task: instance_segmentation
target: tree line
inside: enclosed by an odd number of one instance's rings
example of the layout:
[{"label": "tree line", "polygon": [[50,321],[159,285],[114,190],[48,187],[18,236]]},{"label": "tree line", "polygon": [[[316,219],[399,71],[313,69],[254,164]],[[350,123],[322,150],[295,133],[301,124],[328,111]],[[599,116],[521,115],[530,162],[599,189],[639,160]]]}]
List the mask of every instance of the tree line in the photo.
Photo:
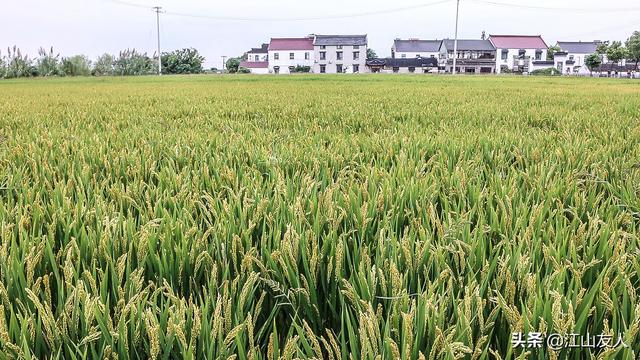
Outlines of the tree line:
[{"label": "tree line", "polygon": [[[77,55],[66,57],[62,57],[51,48],[47,50],[40,47],[37,58],[32,58],[26,54],[22,53],[18,46],[7,48],[6,54],[0,53],[0,79],[7,78],[61,76],[125,76],[148,75],[157,73],[157,53],[150,56],[146,53],[141,53],[134,49],[128,49],[121,51],[116,55],[105,53],[93,61],[85,55]],[[204,70],[202,65],[205,59],[196,49],[186,48],[167,52],[163,52],[161,56],[162,72],[168,74],[193,74],[202,73]]]}]

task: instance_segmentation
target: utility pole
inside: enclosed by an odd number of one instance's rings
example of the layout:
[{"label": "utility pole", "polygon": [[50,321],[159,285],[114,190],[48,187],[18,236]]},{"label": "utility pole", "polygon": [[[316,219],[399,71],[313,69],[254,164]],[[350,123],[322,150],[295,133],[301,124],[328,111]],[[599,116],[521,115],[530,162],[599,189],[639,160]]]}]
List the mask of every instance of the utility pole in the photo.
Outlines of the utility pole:
[{"label": "utility pole", "polygon": [[160,38],[160,23],[159,16],[162,10],[162,7],[158,6],[153,7],[153,9],[156,13],[157,31],[157,42],[158,70],[158,76],[162,75],[161,55]]},{"label": "utility pole", "polygon": [[227,56],[221,56],[222,58],[222,70],[223,74],[226,66],[226,60]]},{"label": "utility pole", "polygon": [[456,11],[455,31],[454,46],[454,50],[452,74],[455,75],[456,73],[457,54],[458,36],[458,28],[459,12],[459,8],[460,0],[457,0]]}]

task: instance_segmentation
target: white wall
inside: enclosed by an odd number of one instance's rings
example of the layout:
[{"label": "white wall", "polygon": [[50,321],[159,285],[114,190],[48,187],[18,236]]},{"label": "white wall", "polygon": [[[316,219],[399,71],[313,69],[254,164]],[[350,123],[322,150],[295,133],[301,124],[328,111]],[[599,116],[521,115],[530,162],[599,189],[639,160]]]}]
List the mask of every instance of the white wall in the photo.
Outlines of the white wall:
[{"label": "white wall", "polygon": [[[521,49],[503,49],[499,48],[496,51],[496,72],[497,74],[501,73],[501,66],[508,66],[509,70],[513,69],[514,61],[514,57],[518,57]],[[523,49],[521,50],[525,50],[525,57],[530,57],[528,67],[533,70],[532,62],[536,60],[536,52],[539,50],[541,51],[541,55],[539,60],[546,60],[547,53],[547,49]],[[503,59],[503,50],[508,51],[506,59]]]},{"label": "white wall", "polygon": [[[294,67],[299,65],[313,67],[314,51],[312,50],[281,50],[275,51],[269,50],[269,73],[275,73],[274,67],[279,67],[279,74],[290,74],[289,67],[292,66]],[[294,53],[294,59],[290,59],[290,54]],[[280,56],[276,60],[276,52]],[[308,54],[308,59],[305,59],[305,54]]]},{"label": "white wall", "polygon": [[[258,62],[267,61],[268,55],[265,53],[261,54],[247,54],[247,60],[245,61],[252,62]],[[258,60],[256,60],[256,55],[258,58]]]},{"label": "white wall", "polygon": [[[359,73],[367,72],[366,61],[367,46],[362,45],[357,48],[350,46],[342,46],[342,49],[338,49],[337,46],[331,46],[327,45],[326,49],[322,49],[317,44],[314,48],[314,53],[315,61],[313,67],[313,73],[320,73],[320,65],[326,65],[326,73],[337,73],[337,64],[342,64],[344,72],[346,68],[346,73],[354,73],[353,66],[356,63],[359,67]],[[353,52],[359,52],[359,58],[356,60],[353,59]],[[325,60],[321,60],[320,52],[326,52],[326,56]],[[337,59],[337,52],[342,52],[343,56],[342,60]]]},{"label": "white wall", "polygon": [[252,74],[268,74],[270,73],[268,68],[253,68],[249,69]]}]

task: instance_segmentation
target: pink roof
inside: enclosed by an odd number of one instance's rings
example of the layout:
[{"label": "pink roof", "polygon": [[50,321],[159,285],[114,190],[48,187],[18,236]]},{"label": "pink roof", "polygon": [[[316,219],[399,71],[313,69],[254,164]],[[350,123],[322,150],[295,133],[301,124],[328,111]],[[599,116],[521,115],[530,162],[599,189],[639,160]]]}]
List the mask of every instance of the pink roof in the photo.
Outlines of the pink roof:
[{"label": "pink roof", "polygon": [[490,35],[489,40],[493,43],[496,48],[501,49],[547,49],[548,47],[540,35]]},{"label": "pink roof", "polygon": [[314,50],[313,42],[313,38],[272,38],[269,47],[269,51],[278,50]]},{"label": "pink roof", "polygon": [[243,61],[240,63],[240,67],[249,68],[268,68],[268,62],[266,61]]}]

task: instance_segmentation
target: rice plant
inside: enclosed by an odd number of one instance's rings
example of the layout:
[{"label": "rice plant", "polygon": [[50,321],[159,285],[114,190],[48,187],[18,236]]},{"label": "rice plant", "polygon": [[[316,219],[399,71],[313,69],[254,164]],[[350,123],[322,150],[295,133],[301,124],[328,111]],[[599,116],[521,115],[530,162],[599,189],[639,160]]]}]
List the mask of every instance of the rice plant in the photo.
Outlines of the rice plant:
[{"label": "rice plant", "polygon": [[[639,356],[640,302],[640,87],[633,81],[593,79],[407,77],[385,76],[199,77],[13,80],[0,81],[0,352],[2,358],[205,359],[635,359]],[[592,349],[515,348],[512,342],[513,332],[604,334],[623,338],[626,346]]]}]

